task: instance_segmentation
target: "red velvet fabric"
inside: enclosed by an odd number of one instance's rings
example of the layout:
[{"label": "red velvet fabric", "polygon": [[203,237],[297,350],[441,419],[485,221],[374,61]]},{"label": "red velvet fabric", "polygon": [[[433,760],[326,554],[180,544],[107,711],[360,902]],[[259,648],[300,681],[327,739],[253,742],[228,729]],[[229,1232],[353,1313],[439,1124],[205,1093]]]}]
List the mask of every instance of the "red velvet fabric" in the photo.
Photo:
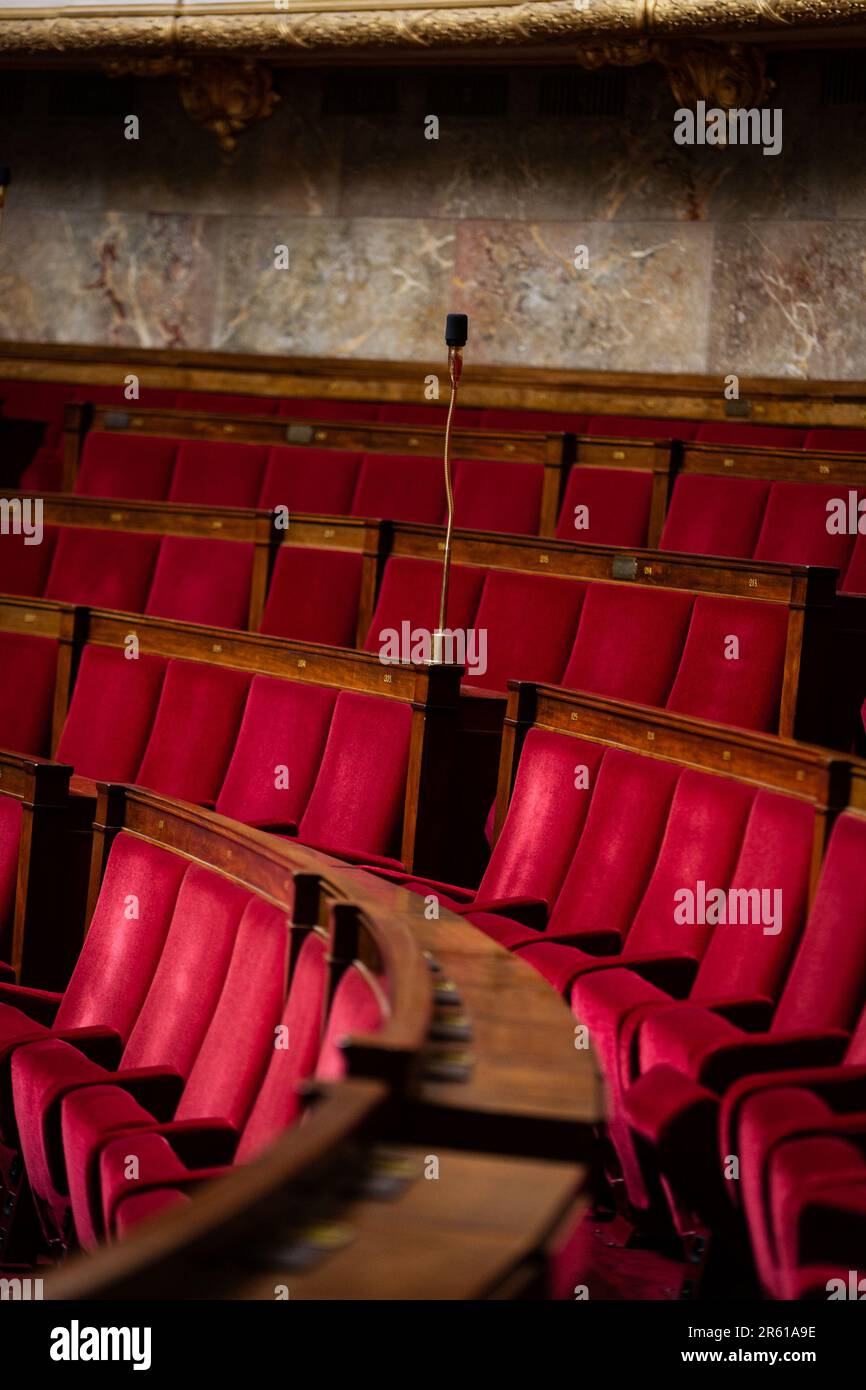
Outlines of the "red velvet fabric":
[{"label": "red velvet fabric", "polygon": [[329,1013],[315,1074],[320,1081],[337,1081],[346,1074],[346,1059],[343,1047],[348,1040],[377,1033],[382,1027],[385,1020],[385,1003],[367,975],[355,966],[350,966],[343,974],[335,992]]},{"label": "red velvet fabric", "polygon": [[791,564],[823,565],[835,568],[844,576],[853,549],[854,537],[848,534],[829,534],[827,528],[828,516],[827,505],[832,499],[847,498],[848,489],[835,484],[777,483],[772,484],[761,530],[754,552],[754,559]]},{"label": "red velvet fabric", "polygon": [[107,431],[92,430],[86,434],[74,490],[78,494],[99,497],[147,500],[152,501],[164,499],[168,496],[178,444],[177,440],[159,436],[129,435]]},{"label": "red velvet fabric", "polygon": [[[218,812],[238,820],[259,825],[288,825],[300,822],[318,772],[336,698],[336,691],[326,686],[308,685],[256,674],[252,680],[230,761],[215,805]],[[275,783],[287,780],[279,769],[287,768],[288,788]]]},{"label": "red velvet fabric", "polygon": [[170,796],[195,803],[214,804],[231,757],[251,679],[248,673],[198,662],[171,660],[168,665],[151,731],[135,780],[142,785]]},{"label": "red velvet fabric", "polygon": [[70,387],[61,383],[37,382],[13,379],[3,379],[0,383],[0,399],[3,403],[3,416],[10,419],[25,419],[50,422],[62,427],[65,403],[72,398]]},{"label": "red velvet fabric", "polygon": [[71,763],[79,775],[96,780],[130,782],[135,780],[159,701],[167,664],[164,657],[142,654],[135,660],[126,659],[124,650],[87,644],[84,649],[70,705],[56,754],[59,761]]},{"label": "red velvet fabric", "polygon": [[348,515],[350,511],[362,455],[346,450],[293,446],[270,448],[258,503],[259,508],[270,509],[280,506],[288,507],[290,512],[327,515]]},{"label": "red velvet fabric", "polygon": [[[402,622],[408,621],[411,629],[422,629],[431,634],[438,625],[439,604],[441,584],[441,565],[437,562],[393,555],[386,563],[376,606],[364,646],[365,651],[379,652],[383,643],[382,633],[389,630],[400,633]],[[451,569],[446,622],[451,629],[464,631],[473,626],[484,584],[486,572],[482,569],[455,564]]]},{"label": "red velvet fabric", "polygon": [[44,445],[39,448],[22,472],[18,484],[20,490],[38,493],[62,491],[63,466],[59,451],[61,447],[59,443],[52,446]]},{"label": "red velvet fabric", "polygon": [[351,515],[418,523],[441,524],[444,518],[446,504],[443,465],[439,458],[411,455],[386,454],[367,454],[362,458],[351,507]]},{"label": "red velvet fabric", "polygon": [[[633,470],[620,470],[580,465],[570,470],[556,529],[557,537],[583,544],[645,546],[647,542],[652,486],[652,473]],[[577,506],[587,507],[588,525],[580,529],[575,528]]]},{"label": "red velvet fabric", "polygon": [[866,453],[866,430],[838,428],[819,428],[809,430],[806,436],[804,447],[809,450],[850,452],[859,454]]},{"label": "red velvet fabric", "polygon": [[162,538],[144,613],[185,622],[247,630],[254,548],[251,542],[215,541],[207,537],[166,536]]},{"label": "red velvet fabric", "polygon": [[160,543],[160,536],[73,527],[61,529],[44,589],[44,598],[128,612],[143,612],[153,575]]},{"label": "red velvet fabric", "polygon": [[481,413],[481,428],[492,431],[513,432],[527,431],[532,432],[558,432],[579,434],[586,433],[588,416],[576,412],[520,409],[497,408],[485,410]]},{"label": "red velvet fabric", "polygon": [[5,673],[0,685],[0,745],[14,751],[48,757],[50,752],[55,683],[59,644],[53,639],[9,632],[0,632],[0,669]]},{"label": "red velvet fabric", "polygon": [[469,459],[455,461],[453,476],[456,527],[513,534],[538,535],[544,470],[542,465],[504,463],[494,460]]},{"label": "red velvet fabric", "polygon": [[[447,404],[433,405],[393,404],[384,404],[379,407],[377,418],[383,423],[400,424],[444,429],[447,415]],[[453,414],[453,428],[476,429],[481,425],[482,411],[457,406]]]},{"label": "red velvet fabric", "polygon": [[277,554],[261,625],[261,631],[293,640],[348,647],[355,646],[363,562],[362,553],[355,551],[323,550],[282,545]]},{"label": "red velvet fabric", "polygon": [[[509,679],[559,683],[568,660],[587,586],[571,580],[490,569],[472,626],[487,633],[487,671],[483,674],[467,675],[464,683],[484,689],[505,691]],[[449,612],[449,624],[455,622]]]},{"label": "red velvet fabric", "polygon": [[750,558],[754,555],[770,490],[770,483],[764,480],[693,474],[683,474],[676,480],[660,540],[660,549],[675,552],[729,557]]},{"label": "red velvet fabric", "polygon": [[652,705],[665,705],[677,672],[692,611],[693,595],[676,591],[597,583],[588,584],[576,636],[561,682],[566,687]]},{"label": "red velvet fabric", "polygon": [[268,453],[266,445],[183,440],[179,443],[169,496],[169,501],[213,507],[256,507],[261,490]]},{"label": "red velvet fabric", "polygon": [[320,769],[299,827],[300,840],[336,853],[343,851],[388,855],[397,852],[406,791],[412,712],[408,704],[381,697],[343,691],[338,695]]},{"label": "red velvet fabric", "polygon": [[280,400],[278,414],[282,417],[295,420],[307,420],[327,422],[331,420],[370,421],[379,419],[380,404],[372,402],[315,398],[288,397]]},{"label": "red velvet fabric", "polygon": [[704,422],[699,425],[694,438],[697,443],[718,444],[729,444],[733,446],[790,449],[802,447],[806,437],[806,429],[795,427],[782,427],[752,424],[743,422]]},{"label": "red velvet fabric", "polygon": [[250,416],[260,416],[277,414],[279,399],[272,396],[261,396],[249,394],[225,394],[202,391],[180,391],[175,394],[174,408],[178,410],[193,410],[204,415],[236,414]]},{"label": "red velvet fabric", "polygon": [[698,427],[698,421],[644,418],[612,415],[597,415],[589,418],[585,432],[587,436],[609,438],[664,439],[690,440],[694,438]]},{"label": "red velvet fabric", "polygon": [[[700,596],[695,599],[691,621],[677,675],[665,706],[670,710],[715,721],[773,733],[778,727],[787,635],[788,610],[784,605],[745,600]],[[735,650],[728,640],[731,635],[739,639],[739,658],[724,655]]]},{"label": "red velvet fabric", "polygon": [[50,569],[58,534],[57,527],[44,527],[41,544],[26,544],[27,536],[12,533],[0,536],[0,593],[36,597],[42,596]]}]

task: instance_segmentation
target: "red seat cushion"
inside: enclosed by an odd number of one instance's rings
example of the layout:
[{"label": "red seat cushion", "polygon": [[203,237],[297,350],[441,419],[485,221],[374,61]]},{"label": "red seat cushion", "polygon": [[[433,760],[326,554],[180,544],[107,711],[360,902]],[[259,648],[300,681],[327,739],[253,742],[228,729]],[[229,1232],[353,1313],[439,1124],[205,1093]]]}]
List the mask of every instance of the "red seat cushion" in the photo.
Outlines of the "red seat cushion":
[{"label": "red seat cushion", "polygon": [[70,527],[61,530],[43,595],[46,599],[130,612],[143,612],[156,563],[160,536]]},{"label": "red seat cushion", "polygon": [[124,650],[87,644],[84,648],[70,706],[57,750],[57,759],[72,764],[79,775],[96,780],[130,782],[135,780],[159,700],[167,663],[164,657],[143,654],[134,660],[126,659]]},{"label": "red seat cushion", "polygon": [[307,420],[327,422],[331,420],[364,421],[378,420],[380,406],[374,402],[316,398],[287,397],[280,400],[278,414],[283,417],[296,420]]},{"label": "red seat cushion", "polygon": [[327,515],[349,515],[362,454],[345,450],[287,446],[271,448],[258,501],[259,508],[272,509],[282,505],[291,512]]},{"label": "red seat cushion", "polygon": [[340,1045],[344,1039],[374,1034],[380,1030],[384,1022],[384,1004],[368,974],[351,965],[340,979],[330,1010],[315,1073],[316,1078],[321,1081],[337,1081],[346,1074],[345,1056]]},{"label": "red seat cushion", "polygon": [[630,587],[626,585],[588,584],[576,637],[560,683],[567,687],[652,705],[664,705],[674,682],[692,612],[693,596],[679,591]]},{"label": "red seat cushion", "polygon": [[166,536],[162,539],[152,582],[144,610],[146,614],[186,622],[241,629],[248,628],[250,594],[254,549],[252,542],[215,541],[206,537]]},{"label": "red seat cushion", "polygon": [[18,752],[48,757],[50,750],[56,674],[59,644],[53,639],[0,631],[0,668],[5,673],[0,685],[0,745]]},{"label": "red seat cushion", "polygon": [[[438,625],[442,569],[438,562],[392,555],[386,563],[376,606],[364,646],[366,651],[379,651],[391,632],[400,633],[404,621],[411,629],[419,629],[431,633]],[[451,568],[446,622],[451,629],[465,631],[473,625],[485,579],[485,570],[456,564]]]},{"label": "red seat cushion", "polygon": [[694,438],[699,422],[693,421],[666,419],[640,418],[612,415],[595,415],[588,420],[585,432],[589,437],[652,439],[669,439],[690,440]]},{"label": "red seat cushion", "polygon": [[260,416],[276,414],[278,407],[278,398],[271,396],[260,396],[248,394],[226,394],[204,391],[180,391],[175,394],[174,408],[178,410],[191,411],[209,415],[234,414],[253,416]]},{"label": "red seat cushion", "polygon": [[494,460],[455,460],[453,478],[456,527],[516,534],[538,535],[544,472],[542,465],[502,463]]},{"label": "red seat cushion", "polygon": [[604,545],[646,546],[653,479],[652,473],[633,470],[619,470],[588,466],[575,466],[570,471],[556,530],[557,537],[582,543]]},{"label": "red seat cushion", "polygon": [[676,481],[659,543],[660,549],[685,553],[750,558],[754,555],[770,490],[769,482],[758,479],[732,478],[695,474],[683,474]]},{"label": "red seat cushion", "polygon": [[242,716],[250,681],[249,673],[198,662],[171,660],[168,664],[150,734],[135,780],[146,787],[186,801],[213,805],[229,763]]},{"label": "red seat cushion", "polygon": [[722,422],[707,422],[700,424],[694,437],[696,443],[719,444],[729,444],[734,446],[791,449],[802,447],[806,437],[805,429],[797,427],[780,427],[728,421]]},{"label": "red seat cushion", "polygon": [[156,436],[133,435],[94,430],[86,434],[74,490],[79,494],[100,497],[151,500],[162,500],[168,496],[178,443],[173,439]]},{"label": "red seat cushion", "polygon": [[350,513],[356,516],[420,523],[441,524],[445,512],[445,490],[443,464],[439,459],[412,455],[384,454],[367,454],[363,458],[358,475]]},{"label": "red seat cushion", "polygon": [[169,496],[172,502],[218,507],[256,507],[260,494],[268,452],[264,445],[199,441],[180,441]]},{"label": "red seat cushion", "polygon": [[363,557],[359,551],[322,550],[283,545],[277,554],[261,625],[261,631],[298,641],[350,647],[355,645],[362,573]]},{"label": "red seat cushion", "polygon": [[[379,407],[378,419],[383,422],[444,429],[447,415],[447,405],[443,404],[418,405],[402,404],[384,404]],[[481,421],[481,411],[464,408],[457,406],[453,413],[453,428],[477,429]]]},{"label": "red seat cushion", "polygon": [[566,411],[495,408],[482,411],[481,417],[481,429],[505,432],[558,432],[579,434],[585,432],[588,417],[583,414]]},{"label": "red seat cushion", "polygon": [[42,596],[50,569],[58,534],[57,527],[45,527],[40,544],[27,544],[28,537],[23,534],[0,535],[0,593],[37,597]]},{"label": "red seat cushion", "polygon": [[839,428],[820,428],[808,430],[803,447],[809,450],[860,453],[866,452],[866,430]]},{"label": "red seat cushion", "polygon": [[[722,723],[770,732],[778,729],[787,635],[788,610],[785,606],[754,601],[700,596],[695,600],[691,621],[677,675],[666,705],[668,709]],[[740,651],[737,660],[724,654],[736,650],[727,639],[737,637]]]},{"label": "red seat cushion", "polygon": [[465,683],[489,690],[506,690],[509,679],[559,683],[567,663],[587,586],[571,580],[496,570],[489,570],[473,624],[477,632],[487,634],[487,671],[468,675]]},{"label": "red seat cushion", "polygon": [[795,483],[774,483],[771,488],[760,534],[754,552],[754,559],[790,564],[827,565],[845,573],[854,543],[854,537],[848,533],[832,534],[828,531],[828,503],[841,497],[847,502],[848,488],[840,489],[838,485]]}]

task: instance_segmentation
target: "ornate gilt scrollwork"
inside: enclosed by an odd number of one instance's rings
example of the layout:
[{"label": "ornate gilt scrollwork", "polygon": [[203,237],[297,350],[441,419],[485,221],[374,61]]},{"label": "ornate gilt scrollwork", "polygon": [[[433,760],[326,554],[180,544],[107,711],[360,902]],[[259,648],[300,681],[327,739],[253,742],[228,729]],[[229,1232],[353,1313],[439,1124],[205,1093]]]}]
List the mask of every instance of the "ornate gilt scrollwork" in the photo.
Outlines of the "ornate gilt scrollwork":
[{"label": "ornate gilt scrollwork", "polygon": [[229,154],[236,148],[238,135],[250,124],[270,116],[280,97],[274,90],[271,69],[251,59],[204,58],[200,59],[164,55],[154,58],[124,60],[106,64],[106,71],[113,76],[131,74],[145,76],[176,75],[179,79],[179,93],[184,110],[192,120],[210,130],[217,138],[224,153]]},{"label": "ornate gilt scrollwork", "polygon": [[655,45],[655,55],[665,67],[673,94],[680,107],[693,107],[699,99],[705,101],[708,106],[728,109],[733,107],[750,108],[763,105],[773,85],[766,75],[764,54],[759,47],[737,43],[691,45],[683,48],[666,45]]}]

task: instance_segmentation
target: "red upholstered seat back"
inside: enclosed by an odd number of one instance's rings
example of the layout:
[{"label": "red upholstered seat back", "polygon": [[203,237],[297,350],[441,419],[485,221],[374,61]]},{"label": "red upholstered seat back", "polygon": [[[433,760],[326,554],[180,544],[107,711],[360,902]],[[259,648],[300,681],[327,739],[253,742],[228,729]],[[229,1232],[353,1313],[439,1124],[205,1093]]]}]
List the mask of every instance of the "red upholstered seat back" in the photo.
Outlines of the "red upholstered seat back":
[{"label": "red upholstered seat back", "polygon": [[259,825],[297,824],[300,820],[316,778],[331,719],[337,692],[326,686],[309,685],[256,674],[252,680],[230,761],[215,805],[218,812],[238,820]]},{"label": "red upholstered seat back", "polygon": [[250,594],[254,549],[252,542],[214,541],[206,537],[164,536],[162,540],[144,613],[185,622],[241,629],[248,628]]},{"label": "red upholstered seat back", "polygon": [[0,632],[0,669],[4,674],[0,684],[0,746],[22,753],[48,757],[50,750],[55,683],[59,644],[56,640],[24,634]]},{"label": "red upholstered seat back", "polygon": [[53,446],[41,446],[21,473],[18,486],[23,491],[29,491],[38,493],[60,491],[62,486],[63,467],[59,452],[60,444]]},{"label": "red upholstered seat back", "polygon": [[[479,901],[527,896],[541,899],[553,906],[585,821],[594,792],[595,776],[602,754],[600,746],[538,729],[530,729],[526,736],[505,821],[478,890]],[[576,787],[576,768],[587,766],[589,779],[587,788]]]},{"label": "red upholstered seat back", "polygon": [[652,491],[652,473],[633,470],[618,470],[587,466],[575,466],[570,470],[556,530],[557,537],[585,544],[646,546]]},{"label": "red upholstered seat back", "polygon": [[[699,596],[695,601],[681,662],[666,708],[721,723],[772,732],[778,728],[789,610],[783,605],[767,604],[756,601]],[[729,637],[738,638],[739,658],[726,657],[726,651],[735,652]]]},{"label": "red upholstered seat back", "polygon": [[362,455],[346,450],[291,446],[270,448],[258,504],[259,508],[272,509],[278,506],[288,507],[290,512],[330,515],[347,515],[350,511]]},{"label": "red upholstered seat back", "polygon": [[145,605],[155,567],[160,541],[160,536],[84,528],[71,527],[61,529],[43,594],[44,598],[129,612],[141,612]]},{"label": "red upholstered seat back", "polygon": [[438,458],[393,454],[367,454],[363,458],[358,475],[350,513],[357,516],[429,524],[441,524],[445,513],[445,488],[442,462]]},{"label": "red upholstered seat back", "polygon": [[847,534],[831,534],[827,528],[828,516],[827,503],[840,497],[847,502],[848,489],[835,484],[777,483],[772,484],[761,530],[753,558],[781,563],[831,566],[844,575],[854,545],[854,536]]},{"label": "red upholstered seat back", "polygon": [[70,392],[68,399],[80,403],[87,403],[116,406],[126,409],[153,409],[168,410],[179,408],[176,404],[176,393],[172,390],[156,388],[139,383],[139,397],[132,401],[126,396],[126,386],[101,386],[86,384],[67,388]]},{"label": "red upholstered seat back", "polygon": [[252,1104],[277,1040],[276,1031],[286,997],[288,970],[289,927],[285,914],[257,897],[248,902],[241,919],[224,984],[212,1018],[189,1075],[175,1118],[221,1118],[240,1129]]},{"label": "red upholstered seat back", "polygon": [[97,780],[127,782],[135,781],[157,708],[167,664],[164,657],[142,654],[135,660],[126,659],[124,651],[87,644],[84,649],[70,705],[56,755],[59,761],[72,763],[79,775]]},{"label": "red upholstered seat back", "polygon": [[17,798],[0,794],[0,958],[8,958],[10,951],[15,903],[19,848],[22,823],[22,802]]},{"label": "red upholstered seat back", "polygon": [[282,399],[279,404],[279,415],[288,419],[321,421],[338,420],[359,421],[378,420],[380,406],[374,402],[313,398],[299,398],[291,397]]},{"label": "red upholstered seat back", "polygon": [[248,673],[198,662],[169,660],[151,730],[135,779],[140,784],[169,796],[196,803],[214,804],[231,757],[251,678]]},{"label": "red upholstered seat back", "polygon": [[680,922],[675,918],[676,891],[687,888],[696,893],[699,879],[708,887],[727,889],[738,858],[747,818],[755,793],[753,788],[729,779],[686,769],[681,773],[674,792],[658,858],[636,914],[623,953],[629,955],[660,951],[676,955],[701,956],[714,928],[712,924]]},{"label": "red upholstered seat back", "polygon": [[179,890],[163,951],[122,1057],[122,1068],[160,1066],[188,1077],[222,990],[240,921],[251,895],[212,871],[192,863],[188,869]]},{"label": "red upholstered seat back", "polygon": [[316,1078],[323,1081],[337,1081],[346,1074],[346,1062],[341,1043],[350,1038],[378,1033],[386,1019],[387,1003],[377,982],[362,969],[352,965],[343,974],[334,994],[326,1025],[315,1073]]},{"label": "red upholstered seat back", "polygon": [[754,555],[770,490],[770,482],[760,479],[724,477],[685,473],[676,480],[660,540],[660,549],[692,554],[750,558]]},{"label": "red upholstered seat back", "polygon": [[189,861],[121,831],[112,845],[91,923],[56,1017],[56,1027],[66,1029],[103,1025],[114,1029],[124,1039],[128,1037],[149,988],[165,942],[181,884]]},{"label": "red upholstered seat back", "polygon": [[321,550],[284,545],[278,550],[261,624],[261,631],[294,640],[349,647],[355,645],[363,561],[360,551]]},{"label": "red upholstered seat back", "polygon": [[341,691],[338,695],[320,769],[299,828],[299,839],[339,852],[362,851],[384,855],[398,850],[406,788],[412,717],[410,705],[383,697]]},{"label": "red upholstered seat back", "polygon": [[742,447],[775,447],[781,449],[790,449],[802,447],[806,437],[806,430],[798,427],[781,427],[732,422],[707,422],[700,424],[694,437],[696,443],[740,445]]},{"label": "red upholstered seat back", "polygon": [[843,580],[840,586],[841,591],[854,594],[866,594],[866,535],[858,534],[854,540],[854,544]]},{"label": "red upholstered seat back", "polygon": [[235,1160],[239,1163],[249,1160],[275,1139],[298,1116],[299,1104],[296,1087],[298,1082],[312,1075],[319,1054],[327,976],[326,943],[318,933],[310,933],[304,942],[294,967],[289,994],[281,1019],[285,1032],[282,1036],[272,1035],[274,1044],[267,1069],[240,1139]]},{"label": "red upholstered seat back", "polygon": [[[590,764],[591,805],[550,918],[549,931],[554,934],[572,931],[615,930],[622,938],[627,934],[655,862],[679,772],[673,765],[618,750],[607,750],[595,772]],[[624,814],[626,806],[639,807],[639,815]]]},{"label": "red upholstered seat back", "polygon": [[[444,429],[447,415],[447,405],[382,404],[379,408],[377,417],[382,423],[400,424]],[[475,429],[479,426],[481,419],[481,411],[457,406],[453,414],[453,428]]]},{"label": "red upholstered seat back", "polygon": [[[386,563],[378,599],[364,646],[364,650],[379,652],[385,639],[382,632],[396,631],[399,635],[403,621],[410,623],[410,629],[418,628],[430,633],[438,626],[438,620],[442,569],[438,562],[392,555]],[[473,625],[481,596],[486,572],[482,569],[455,564],[451,569],[448,600],[447,621],[450,628],[465,630]]]},{"label": "red upholstered seat back", "polygon": [[860,453],[866,453],[866,430],[837,428],[819,428],[809,430],[806,436],[804,447],[809,450]]},{"label": "red upholstered seat back", "polygon": [[815,808],[807,802],[763,790],[756,794],[749,814],[738,859],[729,887],[736,890],[768,890],[770,895],[766,903],[772,914],[775,892],[779,893],[780,931],[771,922],[769,933],[762,930],[767,923],[759,917],[759,903],[751,915],[745,898],[736,923],[728,921],[716,928],[704,955],[692,989],[692,997],[713,1000],[723,998],[775,997],[798,941],[805,920],[815,824]]},{"label": "red upholstered seat back", "polygon": [[93,430],[85,436],[79,469],[74,488],[76,493],[89,496],[147,500],[162,500],[168,497],[178,445],[178,440],[157,436],[143,436]]},{"label": "red upholstered seat back", "polygon": [[653,705],[664,705],[672,686],[680,661],[692,611],[693,599],[691,595],[672,590],[633,588],[628,585],[588,584],[576,637],[562,679],[566,687]]},{"label": "red upholstered seat back", "polygon": [[516,431],[542,432],[585,433],[588,417],[583,414],[542,410],[516,409],[503,408],[484,410],[481,414],[481,429],[507,432]]},{"label": "red upholstered seat back", "polygon": [[[57,527],[44,527],[41,544],[32,544],[33,537],[12,533],[0,536],[0,593],[37,597],[42,596],[50,569],[58,534]],[[31,543],[25,543],[29,538]]]},{"label": "red upholstered seat back", "polygon": [[261,396],[241,394],[223,394],[204,391],[181,391],[176,393],[174,408],[180,410],[195,411],[206,415],[236,414],[258,416],[277,414],[278,398],[270,396]]},{"label": "red upholstered seat back", "polygon": [[265,445],[184,440],[179,443],[169,496],[169,501],[209,506],[256,507],[261,489],[268,451]]},{"label": "red upholstered seat back", "polygon": [[473,625],[480,632],[487,632],[487,672],[466,677],[466,683],[490,690],[506,690],[508,679],[558,683],[565,669],[577,627],[586,586],[571,580],[505,571],[489,570]]},{"label": "red upholstered seat back", "polygon": [[494,460],[455,460],[453,478],[456,526],[466,529],[488,530],[503,533],[533,535],[538,534],[544,471],[541,465],[504,463]]},{"label": "red upholstered seat back", "polygon": [[612,415],[595,415],[588,420],[585,433],[591,437],[653,439],[669,439],[690,440],[694,438],[699,424],[695,421],[643,418]]},{"label": "red upholstered seat back", "polygon": [[0,399],[3,403],[3,414],[5,418],[51,422],[62,429],[65,403],[72,399],[70,388],[62,383],[35,382],[4,378],[0,384]]},{"label": "red upholstered seat back", "polygon": [[780,1033],[804,1029],[853,1028],[866,997],[866,821],[850,814],[842,814],[833,827],[811,912],[770,1029]]}]

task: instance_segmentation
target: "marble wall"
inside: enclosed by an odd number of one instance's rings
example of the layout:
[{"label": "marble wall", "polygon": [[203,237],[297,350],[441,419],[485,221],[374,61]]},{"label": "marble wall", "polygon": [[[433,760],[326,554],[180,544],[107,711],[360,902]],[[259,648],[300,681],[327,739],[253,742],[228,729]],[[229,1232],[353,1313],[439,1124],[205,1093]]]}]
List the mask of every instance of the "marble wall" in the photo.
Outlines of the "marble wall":
[{"label": "marble wall", "polygon": [[[619,115],[540,116],[545,70],[512,72],[504,116],[441,116],[439,141],[424,139],[424,116],[431,112],[425,73],[402,71],[391,115],[329,114],[322,73],[290,69],[277,75],[282,100],[271,118],[248,131],[227,163],[212,136],[184,116],[171,78],[112,82],[94,73],[60,80],[50,73],[0,73],[0,154],[15,176],[0,239],[0,337],[251,352],[419,359],[438,357],[444,311],[463,308],[471,314],[473,360],[588,369],[685,371],[851,378],[866,376],[866,319],[861,310],[866,272],[866,105],[832,105],[822,99],[820,61],[807,54],[776,59],[773,103],[784,111],[783,152],[773,159],[756,148],[680,147],[673,140],[673,98],[658,68],[629,70]],[[139,115],[140,139],[125,140],[123,117]],[[289,248],[289,269],[276,269],[274,247]],[[578,245],[588,247],[588,267],[574,268]]]}]

